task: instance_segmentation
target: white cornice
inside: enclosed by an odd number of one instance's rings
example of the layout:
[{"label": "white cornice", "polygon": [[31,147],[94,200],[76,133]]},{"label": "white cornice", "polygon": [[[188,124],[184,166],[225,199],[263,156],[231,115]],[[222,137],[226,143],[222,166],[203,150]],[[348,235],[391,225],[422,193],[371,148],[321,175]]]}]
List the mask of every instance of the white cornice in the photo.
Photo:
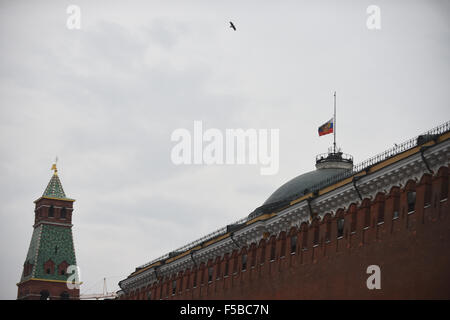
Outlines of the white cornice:
[{"label": "white cornice", "polygon": [[[265,220],[260,220],[232,233],[233,239],[227,237],[211,245],[194,252],[193,257],[197,265],[237,249],[236,242],[240,248],[260,241],[263,237],[264,233],[277,234],[282,231],[288,232],[292,226],[299,228],[302,223],[310,221],[310,211],[307,201],[305,200],[278,212],[275,216]],[[389,165],[375,172],[364,176],[355,182],[362,198],[373,199],[379,191],[388,193],[393,186],[404,187],[408,180],[412,179],[418,182],[422,175],[429,172],[419,152],[411,156]],[[347,209],[351,203],[359,204],[361,200],[352,182],[311,200],[309,204],[321,220],[327,212],[335,215],[338,208]],[[424,156],[434,174],[441,165],[448,165],[450,154],[450,139],[439,144],[426,149]],[[142,286],[150,284],[156,280],[155,268],[151,268],[141,273],[121,281],[121,288],[128,290],[133,290]],[[194,263],[190,254],[167,264],[157,267],[158,277],[170,275],[186,269],[192,268]]]}]

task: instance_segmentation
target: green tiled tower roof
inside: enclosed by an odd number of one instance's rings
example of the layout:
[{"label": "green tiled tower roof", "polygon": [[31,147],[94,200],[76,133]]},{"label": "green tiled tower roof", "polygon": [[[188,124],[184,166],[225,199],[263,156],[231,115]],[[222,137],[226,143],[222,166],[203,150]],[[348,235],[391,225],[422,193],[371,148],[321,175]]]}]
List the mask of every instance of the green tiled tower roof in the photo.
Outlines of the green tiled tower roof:
[{"label": "green tiled tower roof", "polygon": [[57,174],[55,173],[50,180],[43,194],[43,197],[57,198],[60,199],[67,199],[65,194],[60,180]]},{"label": "green tiled tower roof", "polygon": [[[33,278],[41,279],[66,281],[69,276],[69,274],[62,275],[57,273],[57,268],[62,262],[66,262],[69,265],[76,265],[75,249],[74,248],[72,232],[71,228],[64,228],[57,226],[42,224],[37,227],[34,230],[25,262],[25,263],[29,262],[33,266],[30,274],[26,275],[23,272],[20,283]],[[48,275],[44,269],[44,265],[47,260],[52,260],[55,265],[55,271]]]}]

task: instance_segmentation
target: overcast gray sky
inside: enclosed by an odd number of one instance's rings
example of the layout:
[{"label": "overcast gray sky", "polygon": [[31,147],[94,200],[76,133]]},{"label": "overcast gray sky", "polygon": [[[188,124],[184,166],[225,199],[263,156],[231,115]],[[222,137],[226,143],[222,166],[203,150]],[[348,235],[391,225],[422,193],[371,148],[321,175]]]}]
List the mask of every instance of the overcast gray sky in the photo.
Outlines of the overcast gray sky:
[{"label": "overcast gray sky", "polygon": [[[101,291],[103,276],[111,289],[138,266],[247,215],[266,200],[278,186],[297,175],[314,169],[314,155],[327,151],[332,142],[332,135],[318,137],[317,128],[333,116],[333,92],[337,91],[337,143],[358,162],[425,131],[449,119],[450,5],[448,1],[380,1],[110,1],[0,1],[0,213],[2,221],[0,229],[0,299],[14,299],[32,232],[34,200],[41,196],[51,176],[51,162],[58,156],[59,175],[67,196],[76,199],[73,219],[76,254],[83,282],[81,293]],[[193,120],[201,120],[205,128],[280,129],[280,169],[277,175],[262,176],[258,165],[223,166],[187,165],[176,166],[171,161],[171,133],[178,128],[193,130]],[[73,3],[81,8],[81,30],[68,30],[66,8]],[[368,5],[377,5],[381,10],[381,30],[369,30],[366,25]],[[237,32],[229,28],[230,19],[237,26]]]}]

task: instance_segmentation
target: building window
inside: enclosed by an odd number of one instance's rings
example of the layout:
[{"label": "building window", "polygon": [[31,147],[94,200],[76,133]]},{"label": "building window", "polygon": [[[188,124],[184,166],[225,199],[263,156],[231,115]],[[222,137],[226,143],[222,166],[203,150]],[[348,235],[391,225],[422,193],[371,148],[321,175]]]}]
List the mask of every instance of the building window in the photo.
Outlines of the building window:
[{"label": "building window", "polygon": [[352,213],[351,226],[351,232],[355,232],[356,230],[357,220],[357,216],[356,212],[354,212]]},{"label": "building window", "polygon": [[442,180],[441,191],[440,200],[442,200],[447,199],[448,195],[448,175],[445,175]]},{"label": "building window", "polygon": [[186,290],[190,289],[190,277],[191,273],[190,271],[187,275],[186,288]]},{"label": "building window", "polygon": [[220,279],[221,273],[221,263],[222,265],[221,261],[218,261],[217,266],[217,270],[216,279]]},{"label": "building window", "polygon": [[227,258],[225,261],[225,265],[224,276],[228,276],[229,270],[229,261]]},{"label": "building window", "polygon": [[40,300],[49,300],[49,296],[50,296],[49,292],[46,290],[44,290],[40,292]]},{"label": "building window", "polygon": [[315,226],[314,230],[314,234],[313,245],[318,245],[319,241],[319,226]]},{"label": "building window", "polygon": [[152,294],[150,290],[147,294],[147,300],[151,300],[151,298]]},{"label": "building window", "polygon": [[66,273],[66,271],[69,265],[66,261],[64,261],[60,263],[58,267],[58,274],[63,275],[67,274]]},{"label": "building window", "polygon": [[303,249],[307,249],[308,236],[308,232],[306,228],[304,228],[302,232],[302,247]]},{"label": "building window", "polygon": [[175,295],[176,291],[176,280],[173,280],[172,283],[172,295]]},{"label": "building window", "polygon": [[283,234],[283,236],[281,240],[281,246],[280,257],[284,257],[285,256],[286,248],[286,238]]},{"label": "building window", "polygon": [[276,250],[276,244],[274,240],[271,241],[270,254],[270,261],[274,261],[275,260]]},{"label": "building window", "polygon": [[295,254],[297,249],[297,237],[298,236],[294,235],[292,237],[291,235],[290,242],[290,252],[291,254]]},{"label": "building window", "polygon": [[170,285],[169,279],[166,279],[166,299],[169,295]]},{"label": "building window", "polygon": [[383,202],[379,204],[377,220],[378,223],[380,223],[384,222],[384,215],[385,207],[385,203],[383,200]]},{"label": "building window", "polygon": [[394,209],[393,216],[393,220],[399,218],[399,197],[395,197],[394,200],[394,206],[393,211]]},{"label": "building window", "polygon": [[337,221],[337,238],[339,238],[343,237],[344,233],[344,226],[345,222],[344,218],[339,218]]},{"label": "building window", "polygon": [[193,283],[193,287],[196,288],[197,286],[197,270],[195,270],[194,273]]},{"label": "building window", "polygon": [[54,217],[54,209],[53,205],[51,206],[50,207],[48,213],[48,217]]},{"label": "building window", "polygon": [[47,275],[48,274],[53,274],[54,272],[54,263],[51,259],[49,260],[48,261],[44,263],[44,269]]},{"label": "building window", "polygon": [[70,297],[68,293],[65,291],[60,294],[60,299],[63,300],[69,300],[69,296]]},{"label": "building window", "polygon": [[205,268],[203,266],[200,271],[200,281],[201,285],[204,285],[204,275],[205,271],[204,273]]},{"label": "building window", "polygon": [[209,267],[208,270],[208,283],[212,282],[213,278],[213,267]]},{"label": "building window", "polygon": [[370,225],[370,211],[369,209],[365,209],[364,212],[364,227],[368,228]]},{"label": "building window", "polygon": [[331,240],[331,221],[329,218],[326,223],[326,229],[325,240],[326,242],[330,242]]},{"label": "building window", "polygon": [[261,248],[260,264],[264,264],[265,261],[266,247],[264,244]]},{"label": "building window", "polygon": [[66,209],[64,206],[61,210],[60,214],[60,218],[62,219],[66,219],[67,213]]},{"label": "building window", "polygon": [[241,270],[244,271],[246,270],[247,266],[247,254],[243,254],[242,257],[242,265]]},{"label": "building window", "polygon": [[407,202],[408,212],[410,212],[414,211],[415,207],[416,197],[416,193],[415,191],[411,191],[407,193]]}]

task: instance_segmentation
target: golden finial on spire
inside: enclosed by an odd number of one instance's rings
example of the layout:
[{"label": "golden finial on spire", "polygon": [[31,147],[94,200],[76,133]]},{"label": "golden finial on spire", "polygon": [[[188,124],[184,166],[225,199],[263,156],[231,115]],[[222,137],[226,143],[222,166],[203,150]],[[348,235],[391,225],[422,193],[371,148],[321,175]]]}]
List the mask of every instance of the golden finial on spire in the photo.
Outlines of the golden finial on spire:
[{"label": "golden finial on spire", "polygon": [[57,175],[57,166],[56,166],[58,158],[56,156],[55,163],[52,165],[51,170],[55,171],[54,172],[54,175]]}]

